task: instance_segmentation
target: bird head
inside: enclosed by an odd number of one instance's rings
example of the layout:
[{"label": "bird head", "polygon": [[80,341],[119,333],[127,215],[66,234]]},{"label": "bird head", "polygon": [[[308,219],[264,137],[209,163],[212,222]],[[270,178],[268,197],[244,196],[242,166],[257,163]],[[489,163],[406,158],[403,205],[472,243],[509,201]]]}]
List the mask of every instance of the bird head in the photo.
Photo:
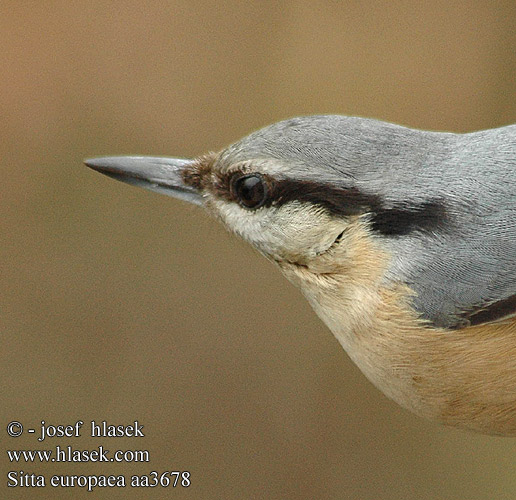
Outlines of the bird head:
[{"label": "bird head", "polygon": [[[401,281],[422,262],[427,265],[425,236],[433,245],[437,240],[435,233],[447,220],[446,206],[440,197],[445,190],[438,182],[427,182],[433,172],[428,169],[426,155],[430,154],[434,163],[439,155],[446,154],[451,134],[422,132],[375,120],[333,115],[294,118],[274,124],[254,132],[218,153],[211,153],[192,159],[131,156],[98,158],[85,161],[89,167],[122,181],[201,205],[231,231],[240,236],[281,269],[288,279],[302,290],[315,308],[323,289],[334,295],[346,288],[356,296],[363,293],[355,287],[361,284],[366,296],[381,282]],[[441,298],[437,297],[434,304],[428,300],[419,307],[425,317],[439,320]]]},{"label": "bird head", "polygon": [[[439,204],[425,200],[408,200],[398,187],[398,200],[393,200],[386,185],[386,145],[392,144],[392,136],[399,128],[386,123],[339,116],[313,116],[283,121],[257,131],[216,154],[208,154],[192,160],[148,157],[110,157],[93,159],[84,162],[90,167],[119,180],[201,205],[227,227],[285,270],[293,265],[318,274],[326,274],[351,266],[352,246],[360,245],[367,232],[385,236],[411,232],[416,226],[426,227],[435,223]],[[395,157],[411,146],[404,135],[402,140],[393,141],[399,149],[390,155]],[[397,183],[391,167],[390,183]],[[378,125],[385,129],[378,134]]]}]

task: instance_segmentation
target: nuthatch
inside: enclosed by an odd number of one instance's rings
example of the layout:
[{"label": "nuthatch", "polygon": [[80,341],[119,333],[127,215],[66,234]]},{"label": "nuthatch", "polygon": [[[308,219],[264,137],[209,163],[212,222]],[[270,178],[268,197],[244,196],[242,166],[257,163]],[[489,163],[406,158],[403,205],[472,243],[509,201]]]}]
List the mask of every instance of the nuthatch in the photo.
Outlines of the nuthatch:
[{"label": "nuthatch", "polygon": [[420,131],[374,120],[341,116],[313,116],[286,120],[261,129],[216,154],[208,154],[193,160],[147,157],[111,157],[86,160],[87,166],[115,178],[200,205],[278,266],[285,276],[300,290],[366,377],[389,397],[416,414],[447,424],[490,434],[516,436],[516,125],[465,134]]}]

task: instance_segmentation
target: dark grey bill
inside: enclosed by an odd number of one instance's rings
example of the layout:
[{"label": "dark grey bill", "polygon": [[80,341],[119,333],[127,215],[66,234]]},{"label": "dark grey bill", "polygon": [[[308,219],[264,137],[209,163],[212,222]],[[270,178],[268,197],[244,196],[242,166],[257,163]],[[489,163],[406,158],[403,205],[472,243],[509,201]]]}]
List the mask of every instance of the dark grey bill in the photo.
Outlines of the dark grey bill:
[{"label": "dark grey bill", "polygon": [[184,184],[182,177],[183,168],[192,163],[192,160],[171,158],[136,156],[121,156],[119,157],[105,157],[85,160],[84,162],[87,166],[108,176],[129,184],[145,188],[163,194],[187,201],[202,206],[202,196],[198,190]]}]

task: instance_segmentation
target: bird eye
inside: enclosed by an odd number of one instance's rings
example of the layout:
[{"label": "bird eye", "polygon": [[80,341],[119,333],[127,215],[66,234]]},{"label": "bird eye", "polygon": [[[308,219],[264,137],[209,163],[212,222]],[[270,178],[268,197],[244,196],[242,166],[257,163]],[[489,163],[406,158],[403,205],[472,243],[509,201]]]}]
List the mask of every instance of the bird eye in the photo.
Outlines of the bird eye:
[{"label": "bird eye", "polygon": [[240,204],[247,208],[256,209],[260,207],[265,203],[268,194],[268,190],[265,182],[261,175],[257,174],[250,174],[237,178],[233,184],[233,191]]}]

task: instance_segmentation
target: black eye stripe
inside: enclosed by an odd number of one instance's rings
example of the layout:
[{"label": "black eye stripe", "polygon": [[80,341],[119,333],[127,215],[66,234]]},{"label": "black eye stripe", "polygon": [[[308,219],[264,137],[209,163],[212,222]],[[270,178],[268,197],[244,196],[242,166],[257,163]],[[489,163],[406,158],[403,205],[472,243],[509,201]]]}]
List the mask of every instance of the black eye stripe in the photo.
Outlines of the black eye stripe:
[{"label": "black eye stripe", "polygon": [[340,188],[314,182],[310,181],[299,181],[281,180],[274,183],[271,188],[271,193],[270,197],[273,205],[280,206],[291,201],[297,201],[315,204],[338,216],[344,216],[355,215],[363,213],[370,207],[379,205],[379,197],[373,196],[365,195],[356,188]]},{"label": "black eye stripe", "polygon": [[431,233],[444,227],[448,221],[447,213],[444,204],[439,200],[429,200],[418,204],[408,205],[397,208],[381,208],[372,214],[371,221],[371,227],[373,231],[380,233],[386,236],[400,236],[408,234],[415,231]]},{"label": "black eye stripe", "polygon": [[[237,172],[220,176],[214,186],[216,194],[230,201],[235,201],[248,208],[254,209],[262,207],[279,207],[292,201],[297,201],[316,205],[339,217],[344,217],[354,215],[369,214],[370,227],[373,232],[390,237],[403,236],[415,231],[424,232],[433,232],[441,230],[446,227],[449,222],[448,212],[442,200],[432,199],[423,202],[413,203],[407,200],[396,205],[387,207],[380,196],[363,193],[357,187],[342,188],[310,181],[281,179],[277,180],[266,174]],[[235,184],[242,179],[259,178],[263,182],[264,196],[257,201],[253,196],[250,205],[243,204],[240,196],[235,191]]]},{"label": "black eye stripe", "polygon": [[424,232],[431,232],[442,230],[448,223],[449,219],[445,204],[438,198],[416,203],[405,201],[395,206],[386,207],[384,202],[380,196],[367,194],[354,187],[346,188],[340,188],[308,181],[298,181],[282,180],[272,184],[270,198],[271,205],[280,206],[290,201],[296,200],[311,203],[324,208],[334,215],[343,217],[370,213],[370,226],[372,231],[385,236],[393,237],[406,235],[415,231]]}]

